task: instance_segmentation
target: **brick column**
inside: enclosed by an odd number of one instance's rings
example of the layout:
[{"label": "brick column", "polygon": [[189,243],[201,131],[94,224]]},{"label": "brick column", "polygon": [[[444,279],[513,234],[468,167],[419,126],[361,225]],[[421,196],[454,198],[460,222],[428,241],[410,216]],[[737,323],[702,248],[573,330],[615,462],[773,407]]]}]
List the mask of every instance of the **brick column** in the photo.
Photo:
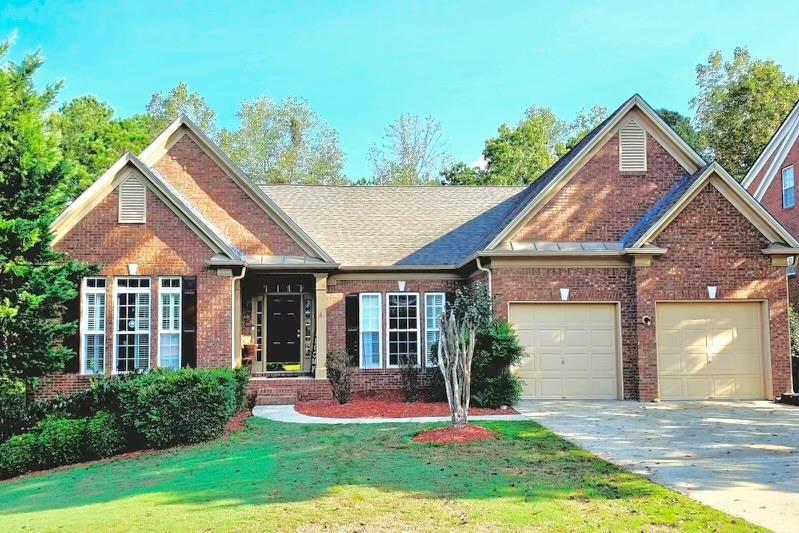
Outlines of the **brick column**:
[{"label": "brick column", "polygon": [[327,280],[328,274],[314,274],[316,281],[315,294],[316,316],[316,360],[315,379],[327,379],[326,361],[327,347]]},{"label": "brick column", "polygon": [[[638,260],[635,265],[635,300],[636,304],[635,323],[635,328],[637,340],[638,362],[638,399],[643,402],[657,401],[659,397],[657,361],[656,328],[654,286],[658,281],[651,276],[650,262]],[[642,320],[646,316],[651,317],[651,325],[645,325]]]}]

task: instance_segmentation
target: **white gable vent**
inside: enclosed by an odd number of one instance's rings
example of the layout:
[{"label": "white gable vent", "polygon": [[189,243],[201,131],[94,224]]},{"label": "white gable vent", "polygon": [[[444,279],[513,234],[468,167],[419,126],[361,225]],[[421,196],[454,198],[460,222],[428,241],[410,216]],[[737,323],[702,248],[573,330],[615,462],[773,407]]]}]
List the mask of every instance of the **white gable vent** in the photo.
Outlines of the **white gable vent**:
[{"label": "white gable vent", "polygon": [[144,223],[146,220],[146,187],[140,179],[135,177],[130,177],[119,185],[119,223]]},{"label": "white gable vent", "polygon": [[636,122],[631,120],[621,128],[619,136],[619,157],[620,171],[634,172],[641,171],[646,171],[647,167],[646,150],[646,134],[644,129]]}]

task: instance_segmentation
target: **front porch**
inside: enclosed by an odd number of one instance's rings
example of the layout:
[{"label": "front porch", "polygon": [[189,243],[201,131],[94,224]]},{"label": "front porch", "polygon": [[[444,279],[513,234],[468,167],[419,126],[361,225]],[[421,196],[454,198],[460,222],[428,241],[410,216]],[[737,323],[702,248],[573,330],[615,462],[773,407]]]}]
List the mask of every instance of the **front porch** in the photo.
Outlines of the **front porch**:
[{"label": "front porch", "polygon": [[237,352],[241,354],[241,363],[251,367],[254,378],[311,378],[326,379],[325,355],[326,351],[326,315],[327,273],[277,273],[254,270],[247,273],[238,283],[240,306],[240,334],[236,340],[239,344]]}]

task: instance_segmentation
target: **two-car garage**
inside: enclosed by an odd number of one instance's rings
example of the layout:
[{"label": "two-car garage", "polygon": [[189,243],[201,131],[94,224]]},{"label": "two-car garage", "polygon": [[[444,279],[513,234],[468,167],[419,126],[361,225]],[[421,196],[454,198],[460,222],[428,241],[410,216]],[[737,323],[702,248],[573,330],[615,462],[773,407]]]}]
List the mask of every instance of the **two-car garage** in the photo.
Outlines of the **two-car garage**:
[{"label": "two-car garage", "polygon": [[[656,304],[656,314],[653,326],[656,331],[659,392],[663,400],[720,398],[733,399],[761,399],[766,397],[765,375],[763,303],[759,302],[665,302]],[[557,399],[621,399],[621,337],[620,315],[617,303],[510,303],[509,320],[516,330],[526,354],[516,370],[523,381],[522,398]]]}]

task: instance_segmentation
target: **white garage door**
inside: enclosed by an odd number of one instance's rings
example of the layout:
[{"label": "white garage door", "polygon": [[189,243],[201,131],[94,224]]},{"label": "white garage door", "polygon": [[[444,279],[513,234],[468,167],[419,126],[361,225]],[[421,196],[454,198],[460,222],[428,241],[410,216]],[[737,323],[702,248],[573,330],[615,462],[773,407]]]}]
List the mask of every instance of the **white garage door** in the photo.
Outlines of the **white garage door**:
[{"label": "white garage door", "polygon": [[516,370],[518,375],[524,380],[522,398],[565,398],[616,399],[618,395],[617,360],[618,359],[616,309],[615,304],[542,304],[512,303],[509,310],[509,320],[518,334],[526,355]]},{"label": "white garage door", "polygon": [[700,399],[717,398],[740,399],[760,399],[765,397],[763,365],[763,339],[761,311],[761,304],[754,302],[734,303],[657,303],[656,328],[660,398],[665,399]]}]

